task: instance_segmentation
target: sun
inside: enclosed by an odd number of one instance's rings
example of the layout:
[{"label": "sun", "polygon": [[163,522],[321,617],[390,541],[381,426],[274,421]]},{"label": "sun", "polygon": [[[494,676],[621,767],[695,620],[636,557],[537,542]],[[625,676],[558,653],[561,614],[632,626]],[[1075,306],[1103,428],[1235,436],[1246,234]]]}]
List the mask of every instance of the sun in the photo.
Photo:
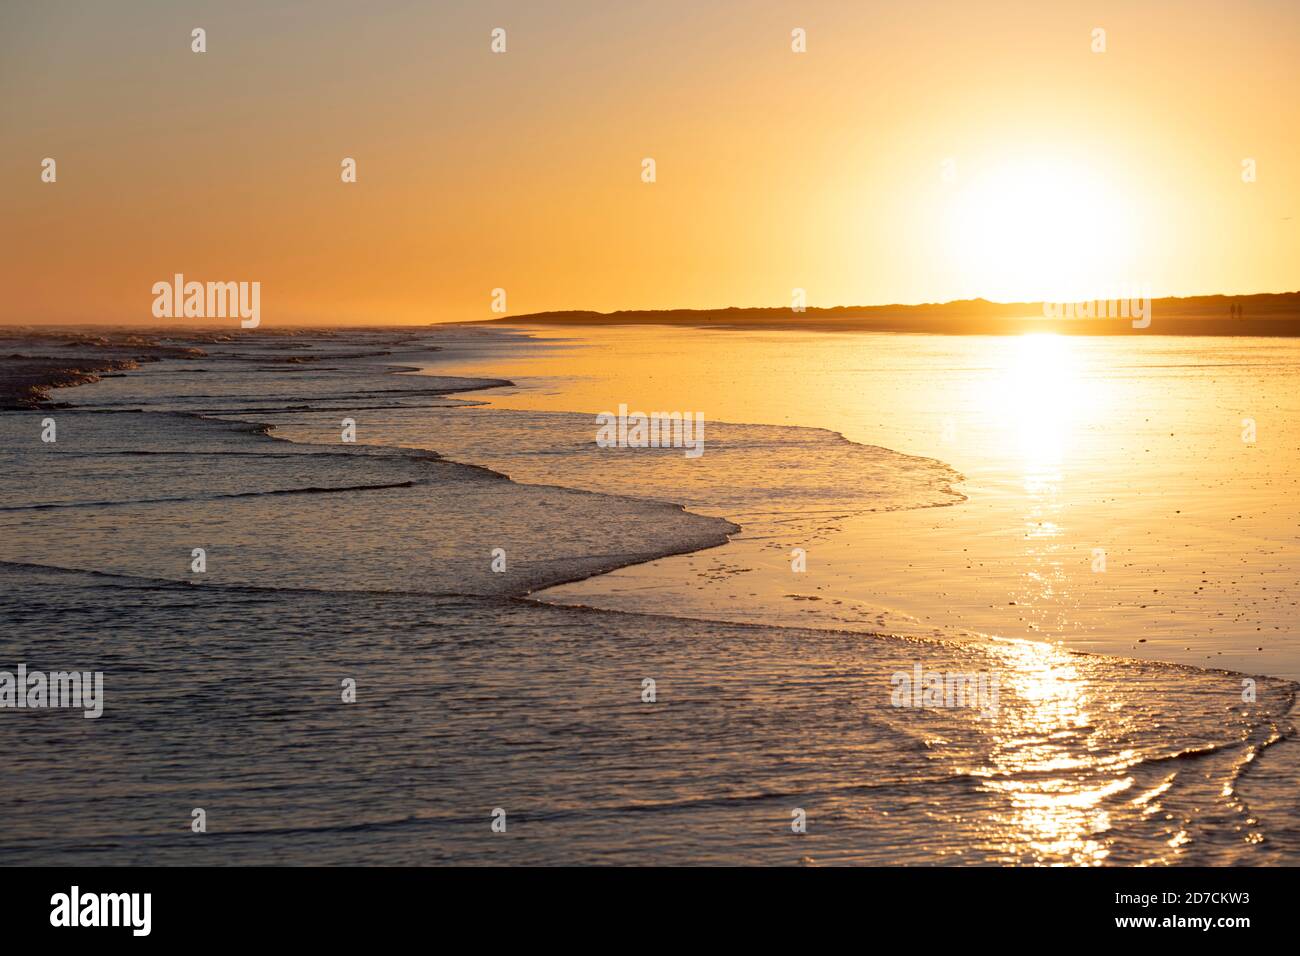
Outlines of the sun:
[{"label": "sun", "polygon": [[1141,277],[1133,275],[1135,254],[1134,205],[1121,186],[1100,169],[1081,161],[1053,157],[1007,160],[975,171],[968,181],[959,180],[953,187],[947,210],[949,265],[972,295],[1002,301],[1073,301],[1093,297],[1105,291],[1129,285]]}]

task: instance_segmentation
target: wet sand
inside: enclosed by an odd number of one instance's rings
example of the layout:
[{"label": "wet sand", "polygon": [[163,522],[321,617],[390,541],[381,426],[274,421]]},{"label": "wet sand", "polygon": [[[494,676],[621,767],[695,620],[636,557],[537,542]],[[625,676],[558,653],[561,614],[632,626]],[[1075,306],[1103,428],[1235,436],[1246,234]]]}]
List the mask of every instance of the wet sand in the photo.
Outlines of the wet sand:
[{"label": "wet sand", "polygon": [[[622,400],[642,408],[696,406],[712,419],[821,424],[855,441],[943,459],[965,478],[952,486],[966,498],[958,507],[872,514],[868,507],[842,507],[814,540],[765,508],[711,510],[715,503],[669,475],[641,488],[709,514],[726,514],[744,529],[725,548],[626,570],[541,595],[549,599],[625,610],[678,607],[688,616],[950,636],[989,634],[1053,641],[1081,650],[1300,678],[1300,635],[1294,624],[1300,593],[1300,524],[1294,504],[1300,494],[1300,350],[1282,340],[1162,340],[1137,348],[1111,340],[701,332],[650,328],[545,332],[545,356],[500,366],[519,386],[485,394],[495,409],[598,411]],[[536,470],[533,461],[483,456],[524,481]],[[580,488],[599,481],[599,471],[574,467],[566,480]],[[790,554],[798,546],[807,551],[807,572],[792,574]],[[1256,441],[1243,441],[1245,418],[1256,422]],[[468,374],[474,363],[438,367]]]},{"label": "wet sand", "polygon": [[[962,476],[930,457],[852,441],[823,429],[710,421],[706,455],[688,465],[674,450],[610,459],[594,454],[586,414],[501,411],[478,403],[516,388],[496,376],[447,377],[451,362],[506,367],[538,349],[519,337],[449,332],[217,343],[203,360],[163,361],[58,394],[59,444],[38,442],[39,411],[2,413],[0,660],[105,671],[105,717],[36,710],[0,722],[18,787],[0,793],[0,814],[12,824],[0,858],[9,863],[479,863],[1270,864],[1299,860],[1291,682],[1224,671],[1077,653],[1048,642],[1004,637],[894,637],[840,629],[733,624],[686,616],[674,595],[695,577],[656,590],[653,615],[557,606],[518,597],[565,579],[593,583],[683,559],[658,557],[678,547],[712,561],[765,526],[809,543],[810,570],[827,557],[846,523],[961,514]],[[896,677],[914,672],[994,678],[998,698],[993,709],[899,705]],[[210,831],[197,843],[187,829],[192,806],[209,811]],[[509,808],[510,837],[498,838],[486,825],[493,806]],[[207,570],[193,574],[190,548],[209,544]],[[504,540],[509,571],[491,569],[491,547]],[[358,703],[340,702],[340,679],[357,680]],[[560,402],[573,380],[561,375],[544,387]],[[341,418],[357,420],[358,442],[340,441]],[[886,567],[889,546],[855,557]],[[791,833],[791,814],[807,813],[809,833]],[[764,602],[734,588],[733,609]]]}]

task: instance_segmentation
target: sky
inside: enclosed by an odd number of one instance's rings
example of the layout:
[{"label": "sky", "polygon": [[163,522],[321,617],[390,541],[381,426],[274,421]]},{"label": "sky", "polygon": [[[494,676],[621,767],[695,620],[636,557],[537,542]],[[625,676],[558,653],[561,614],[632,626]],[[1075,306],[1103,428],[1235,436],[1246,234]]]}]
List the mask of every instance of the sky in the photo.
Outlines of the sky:
[{"label": "sky", "polygon": [[[546,310],[787,306],[800,288],[809,306],[936,302],[978,296],[1002,301],[1073,300],[1138,288],[1154,296],[1300,290],[1300,4],[1290,0],[1142,2],[765,2],[520,2],[188,0],[0,0],[0,323],[151,323],[156,281],[259,281],[262,323],[419,323],[490,318],[504,288],[506,315]],[[191,51],[193,28],[206,30],[206,53]],[[340,180],[345,157],[356,159],[356,183]],[[495,27],[505,29],[506,52],[491,51]],[[806,53],[792,50],[792,30],[806,31]],[[55,159],[55,182],[42,181],[43,159]],[[654,159],[654,182],[643,181],[644,159]]]}]

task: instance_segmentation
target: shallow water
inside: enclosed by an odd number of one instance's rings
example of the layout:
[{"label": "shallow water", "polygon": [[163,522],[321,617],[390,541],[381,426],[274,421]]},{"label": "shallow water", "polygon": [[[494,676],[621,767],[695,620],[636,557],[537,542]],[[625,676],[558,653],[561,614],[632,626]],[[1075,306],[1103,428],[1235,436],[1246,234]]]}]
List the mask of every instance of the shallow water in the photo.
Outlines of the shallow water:
[{"label": "shallow water", "polygon": [[[1272,862],[1296,853],[1295,834],[1255,815],[1225,787],[1273,732],[1290,689],[1265,681],[1256,706],[1229,706],[1240,685],[1230,675],[1062,653],[1042,644],[951,645],[826,632],[744,627],[487,600],[354,592],[201,587],[2,567],[7,652],[38,667],[71,661],[107,672],[107,713],[95,722],[67,712],[5,713],[10,786],[0,792],[4,863],[364,863],[507,862],[728,863]],[[889,705],[890,674],[918,663],[928,669],[1013,673],[992,721],[965,710],[900,710]],[[209,833],[188,832],[194,807],[208,811]],[[357,681],[357,704],[339,703],[343,678]],[[507,833],[490,833],[490,813],[506,809]],[[790,832],[794,809],[807,811],[808,833]],[[657,680],[656,703],[641,702],[644,678]]]},{"label": "shallow water", "polygon": [[[981,633],[1058,641],[1076,649],[1300,677],[1300,508],[1300,343],[1286,339],[1018,337],[723,332],[664,328],[535,331],[553,348],[495,366],[518,387],[489,391],[493,408],[598,412],[615,407],[700,409],[710,420],[819,425],[855,441],[942,459],[965,477],[952,487],[969,499],[959,507],[846,516],[832,533],[810,543],[797,532],[774,535],[751,525],[725,549],[624,570],[549,593],[558,600],[636,611],[647,597],[693,616],[950,635]],[[795,546],[807,549],[807,573],[791,575],[789,554]],[[564,483],[587,488],[601,473],[575,468]],[[480,362],[439,363],[439,373],[475,374]],[[1243,419],[1254,421],[1254,441],[1243,441]],[[506,469],[527,479],[532,472],[524,461]],[[698,510],[716,515],[709,502],[686,499]],[[685,494],[669,475],[668,498]],[[506,460],[484,456],[493,468]]]},{"label": "shallow water", "polygon": [[[410,335],[367,332],[259,346],[256,336],[213,347],[207,361],[167,362],[57,395],[79,409],[58,411],[59,442],[39,443],[41,413],[0,414],[5,481],[0,482],[0,667],[103,669],[106,713],[96,721],[72,711],[0,711],[0,735],[15,785],[0,790],[1,862],[366,863],[1271,863],[1300,861],[1290,720],[1295,686],[1286,680],[1074,652],[1047,642],[990,637],[943,622],[943,639],[857,633],[694,620],[685,595],[707,592],[706,612],[721,603],[683,561],[721,561],[733,611],[763,619],[768,605],[831,603],[744,594],[762,576],[724,565],[736,543],[761,540],[789,581],[789,541],[811,542],[808,575],[849,526],[961,513],[976,482],[911,446],[902,452],[817,430],[709,412],[705,455],[597,453],[583,402],[542,414],[469,404],[504,392],[510,401],[567,402],[564,365],[519,387],[462,395],[540,350],[509,332],[448,329]],[[615,566],[700,547],[692,557],[659,559],[639,613],[543,605],[521,596]],[[982,676],[997,691],[974,706],[895,706],[896,676],[922,674]],[[856,553],[857,566],[899,584],[898,542]],[[343,416],[357,419],[357,444],[339,441]],[[189,832],[194,807],[208,811],[208,833]],[[207,548],[207,571],[190,572],[191,548]],[[357,703],[341,702],[340,681],[356,680]],[[426,367],[436,375],[388,375],[391,366]],[[490,831],[493,809],[507,811],[507,833]],[[504,549],[506,571],[491,570],[492,548]],[[807,813],[807,833],[790,831],[796,810]],[[322,358],[285,368],[283,353]]]}]

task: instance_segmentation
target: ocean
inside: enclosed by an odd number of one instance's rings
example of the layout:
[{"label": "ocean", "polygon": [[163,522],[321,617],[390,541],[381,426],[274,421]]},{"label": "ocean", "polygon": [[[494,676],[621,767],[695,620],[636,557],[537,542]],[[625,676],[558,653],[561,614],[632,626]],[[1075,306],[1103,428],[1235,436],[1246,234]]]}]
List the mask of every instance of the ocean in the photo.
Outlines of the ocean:
[{"label": "ocean", "polygon": [[[166,344],[202,348],[53,392],[54,407],[0,413],[0,670],[103,672],[103,716],[50,707],[0,711],[9,785],[0,790],[0,864],[218,864],[1294,864],[1300,861],[1292,710],[1300,665],[1295,616],[1300,346],[1276,339],[1010,337],[629,328],[460,327],[236,334]],[[703,415],[703,451],[597,445],[597,416],[620,408]]]}]

